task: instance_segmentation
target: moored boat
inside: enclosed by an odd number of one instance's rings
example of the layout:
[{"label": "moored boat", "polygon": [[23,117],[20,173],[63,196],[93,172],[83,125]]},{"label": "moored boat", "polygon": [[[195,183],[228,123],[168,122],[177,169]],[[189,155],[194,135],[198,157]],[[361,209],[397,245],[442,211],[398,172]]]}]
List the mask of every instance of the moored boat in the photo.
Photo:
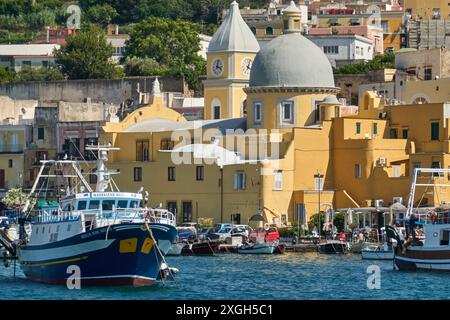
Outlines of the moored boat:
[{"label": "moored boat", "polygon": [[344,253],[348,251],[349,250],[348,245],[346,242],[335,240],[328,240],[327,242],[319,244],[318,246],[318,250],[320,253],[329,254]]},{"label": "moored boat", "polygon": [[212,241],[205,241],[203,242],[198,242],[190,244],[188,244],[182,248],[181,254],[184,255],[214,255],[219,252],[219,243]]},{"label": "moored boat", "polygon": [[392,247],[391,247],[386,243],[382,246],[375,246],[364,249],[361,252],[362,259],[369,260],[393,260],[394,258],[394,251]]},{"label": "moored boat", "polygon": [[241,254],[270,254],[274,253],[275,250],[278,245],[277,243],[271,242],[265,242],[261,243],[243,245],[238,248],[238,253]]},{"label": "moored boat", "polygon": [[66,194],[60,199],[58,208],[40,208],[32,211],[29,198],[22,212],[27,216],[22,220],[21,229],[25,220],[31,220],[32,231],[30,237],[20,239],[17,250],[17,254],[22,270],[27,278],[34,281],[55,284],[66,284],[73,272],[80,281],[80,285],[150,285],[157,279],[164,258],[176,237],[175,216],[166,210],[140,207],[143,200],[142,193],[119,192],[110,175],[115,172],[106,169],[104,163],[107,159],[107,152],[112,149],[108,146],[89,146],[85,149],[98,151],[99,155],[96,172],[97,180],[96,191],[92,190],[82,174],[76,161],[66,160],[44,160],[31,192],[30,197],[38,186],[41,178],[48,178],[57,174],[43,174],[47,166],[54,167],[61,176],[76,178],[84,188],[67,186]]},{"label": "moored boat", "polygon": [[169,250],[168,249],[167,255],[170,256],[176,256],[181,255],[182,249],[188,244],[181,242],[176,242],[178,243],[173,243]]}]

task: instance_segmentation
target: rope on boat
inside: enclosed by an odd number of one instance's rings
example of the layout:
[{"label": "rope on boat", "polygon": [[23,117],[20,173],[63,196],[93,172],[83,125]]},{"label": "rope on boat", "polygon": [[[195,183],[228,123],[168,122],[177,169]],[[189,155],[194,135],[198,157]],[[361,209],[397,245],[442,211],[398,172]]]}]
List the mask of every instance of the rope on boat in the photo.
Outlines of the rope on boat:
[{"label": "rope on boat", "polygon": [[[161,251],[156,240],[153,235],[151,228],[149,226],[147,221],[145,221],[145,225],[148,231],[150,236],[153,241],[155,246],[161,256],[163,264],[164,263],[165,263],[169,271],[177,286],[177,288],[180,288],[180,285],[174,274],[169,266],[169,265],[165,259],[165,257]],[[157,252],[155,250],[155,254],[158,264],[159,262],[159,260]],[[162,279],[163,283],[165,283],[164,280],[163,276]],[[159,270],[159,274],[161,271],[162,270]]]}]

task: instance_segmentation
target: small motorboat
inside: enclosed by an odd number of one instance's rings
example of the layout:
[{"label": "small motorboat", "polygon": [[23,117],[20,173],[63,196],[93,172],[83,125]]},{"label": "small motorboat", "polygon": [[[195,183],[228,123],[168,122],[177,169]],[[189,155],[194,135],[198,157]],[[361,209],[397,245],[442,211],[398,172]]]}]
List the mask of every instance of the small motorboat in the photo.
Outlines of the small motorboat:
[{"label": "small motorboat", "polygon": [[211,241],[206,241],[204,242],[199,242],[191,244],[186,245],[182,248],[181,253],[183,255],[213,255],[219,252],[219,243]]},{"label": "small motorboat", "polygon": [[250,244],[242,245],[242,246],[238,248],[238,253],[243,254],[273,254],[278,245],[277,243],[269,243],[265,242],[263,243]]},{"label": "small motorboat", "polygon": [[318,250],[320,253],[329,254],[343,253],[347,252],[348,248],[348,243],[346,242],[335,240],[329,240],[326,242],[318,245]]},{"label": "small motorboat", "polygon": [[394,258],[394,252],[392,248],[386,243],[382,246],[374,246],[366,248],[361,251],[362,259],[373,260],[393,260]]},{"label": "small motorboat", "polygon": [[177,242],[179,243],[173,243],[171,247],[166,255],[169,256],[176,256],[181,255],[182,251],[182,249],[188,244],[181,242]]},{"label": "small motorboat", "polygon": [[179,272],[179,269],[170,267],[165,263],[163,262],[161,265],[159,274],[157,278],[157,280],[171,280],[176,281],[175,274]]},{"label": "small motorboat", "polygon": [[276,254],[284,254],[286,250],[286,245],[282,244],[278,244],[275,249],[273,253]]}]

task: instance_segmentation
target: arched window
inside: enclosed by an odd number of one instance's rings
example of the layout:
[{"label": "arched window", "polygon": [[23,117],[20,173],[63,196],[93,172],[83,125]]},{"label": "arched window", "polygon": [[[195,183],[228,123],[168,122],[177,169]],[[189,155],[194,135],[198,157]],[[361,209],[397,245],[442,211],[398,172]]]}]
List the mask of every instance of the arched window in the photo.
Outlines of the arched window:
[{"label": "arched window", "polygon": [[266,30],[266,35],[273,35],[273,28],[271,27],[267,27]]},{"label": "arched window", "polygon": [[250,26],[250,30],[252,31],[252,33],[256,35],[256,27],[252,26],[251,28]]},{"label": "arched window", "polygon": [[214,98],[212,101],[211,108],[211,118],[214,119],[220,119],[221,117],[221,103],[219,99],[218,98]]},{"label": "arched window", "polygon": [[425,104],[429,103],[425,97],[417,97],[413,102],[413,104]]}]

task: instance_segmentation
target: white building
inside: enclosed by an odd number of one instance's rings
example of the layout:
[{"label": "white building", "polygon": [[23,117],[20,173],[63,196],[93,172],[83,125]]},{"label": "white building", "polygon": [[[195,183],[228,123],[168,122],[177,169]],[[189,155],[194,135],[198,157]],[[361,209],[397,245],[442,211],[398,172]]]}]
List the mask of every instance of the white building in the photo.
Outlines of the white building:
[{"label": "white building", "polygon": [[200,40],[200,48],[199,55],[205,59],[205,60],[207,59],[207,55],[206,54],[208,50],[209,45],[211,41],[212,37],[203,34],[199,34]]},{"label": "white building", "polygon": [[60,48],[60,44],[2,44],[0,47],[0,66],[9,68],[17,72],[20,71],[23,66],[28,66],[34,68],[47,67],[55,64],[54,51]]},{"label": "white building", "polygon": [[308,36],[306,37],[322,49],[327,56],[334,69],[343,65],[350,64],[360,61],[368,61],[373,59],[374,55],[374,50],[372,40],[358,35],[318,35],[314,36]]}]

